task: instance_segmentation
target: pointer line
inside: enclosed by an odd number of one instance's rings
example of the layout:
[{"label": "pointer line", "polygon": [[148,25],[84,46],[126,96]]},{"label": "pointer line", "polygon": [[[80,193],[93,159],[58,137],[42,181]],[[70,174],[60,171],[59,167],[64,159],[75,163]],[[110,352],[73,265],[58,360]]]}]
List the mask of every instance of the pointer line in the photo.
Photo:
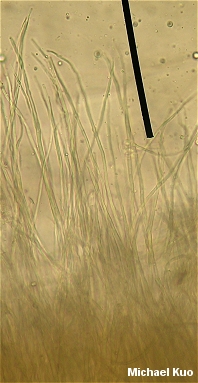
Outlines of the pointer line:
[{"label": "pointer line", "polygon": [[154,137],[152,130],[146,99],[141,73],[138,56],[133,28],[132,23],[129,4],[128,0],[122,0],[123,13],[124,13],[125,20],[127,32],[131,55],[133,67],[136,83],[142,114],[143,119],[147,138],[151,138]]}]

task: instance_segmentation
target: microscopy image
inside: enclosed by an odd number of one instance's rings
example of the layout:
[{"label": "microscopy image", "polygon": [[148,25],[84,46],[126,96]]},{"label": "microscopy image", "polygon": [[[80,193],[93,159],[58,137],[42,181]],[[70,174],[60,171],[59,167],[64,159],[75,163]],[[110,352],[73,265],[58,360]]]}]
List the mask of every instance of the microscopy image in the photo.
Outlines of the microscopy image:
[{"label": "microscopy image", "polygon": [[138,1],[130,2],[132,20],[146,98],[154,137],[149,140],[146,136],[133,69],[121,1],[1,1],[2,32],[0,57],[1,77],[1,377],[0,382],[112,382],[197,382],[197,150],[198,146],[197,103],[197,3],[192,1]]}]

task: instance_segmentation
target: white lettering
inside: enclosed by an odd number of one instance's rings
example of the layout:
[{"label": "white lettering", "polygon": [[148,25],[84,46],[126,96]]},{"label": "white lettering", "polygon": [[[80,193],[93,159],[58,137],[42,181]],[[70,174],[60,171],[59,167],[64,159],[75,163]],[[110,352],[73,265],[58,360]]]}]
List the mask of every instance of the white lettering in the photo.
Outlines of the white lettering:
[{"label": "white lettering", "polygon": [[128,368],[128,376],[138,376],[137,373],[137,368],[134,368],[133,370],[130,368]]},{"label": "white lettering", "polygon": [[160,372],[160,376],[166,376],[166,371],[165,370],[161,370]]},{"label": "white lettering", "polygon": [[[152,370],[148,368],[144,370],[142,370],[139,368],[128,368],[128,376],[136,376],[140,377],[141,376],[169,376],[169,373],[170,369],[168,368],[165,370]],[[179,370],[179,368],[173,368],[173,376],[185,376],[187,375],[182,375],[183,374],[187,373],[188,377],[193,375],[193,371],[191,370],[185,371],[187,370]],[[180,375],[180,372],[182,374]]]},{"label": "white lettering", "polygon": [[148,367],[147,370],[147,375],[145,376],[153,376],[153,370],[150,370]]},{"label": "white lettering", "polygon": [[193,375],[193,371],[191,370],[179,370],[179,368],[173,368],[173,376],[191,376]]},{"label": "white lettering", "polygon": [[177,368],[173,368],[173,376],[180,376],[179,373],[179,368],[175,369]]}]

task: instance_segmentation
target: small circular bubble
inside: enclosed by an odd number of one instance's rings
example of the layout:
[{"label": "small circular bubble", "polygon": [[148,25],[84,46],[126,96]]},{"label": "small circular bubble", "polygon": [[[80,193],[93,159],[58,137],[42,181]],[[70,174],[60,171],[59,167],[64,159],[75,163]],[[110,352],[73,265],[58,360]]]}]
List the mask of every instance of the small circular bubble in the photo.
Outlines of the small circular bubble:
[{"label": "small circular bubble", "polygon": [[31,281],[31,286],[34,287],[38,284],[34,281],[32,283]]},{"label": "small circular bubble", "polygon": [[98,50],[97,49],[94,53],[95,58],[98,59],[101,57],[101,52]]},{"label": "small circular bubble", "polygon": [[125,55],[129,55],[129,51],[125,51]]},{"label": "small circular bubble", "polygon": [[63,62],[62,61],[58,61],[58,65],[61,66],[63,65]]},{"label": "small circular bubble", "polygon": [[138,22],[136,21],[133,22],[133,27],[137,27],[138,26]]},{"label": "small circular bubble", "polygon": [[195,53],[194,51],[192,55],[193,59],[198,59],[198,52],[196,51]]},{"label": "small circular bubble", "polygon": [[170,19],[167,23],[168,28],[169,27],[173,27],[173,23]]},{"label": "small circular bubble", "polygon": [[165,63],[166,62],[165,58],[161,58],[160,61],[160,63]]},{"label": "small circular bubble", "polygon": [[36,72],[38,69],[38,67],[35,66],[34,69]]},{"label": "small circular bubble", "polygon": [[0,62],[5,62],[6,58],[7,57],[3,54],[0,54]]}]

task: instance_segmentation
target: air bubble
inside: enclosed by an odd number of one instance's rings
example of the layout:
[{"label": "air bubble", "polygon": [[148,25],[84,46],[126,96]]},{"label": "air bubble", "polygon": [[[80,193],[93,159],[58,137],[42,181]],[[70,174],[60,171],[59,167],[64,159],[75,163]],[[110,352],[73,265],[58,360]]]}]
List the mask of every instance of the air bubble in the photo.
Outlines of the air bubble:
[{"label": "air bubble", "polygon": [[34,67],[34,70],[37,71],[38,69],[38,67]]},{"label": "air bubble", "polygon": [[196,51],[195,53],[194,51],[192,55],[193,59],[198,59],[198,52]]},{"label": "air bubble", "polygon": [[101,52],[98,50],[97,49],[94,53],[95,58],[98,59],[101,57]]},{"label": "air bubble", "polygon": [[167,22],[167,26],[169,27],[173,27],[173,22],[171,20]]},{"label": "air bubble", "polygon": [[165,63],[167,61],[163,58],[161,58],[160,61],[160,63]]},{"label": "air bubble", "polygon": [[125,51],[125,55],[129,55],[129,51]]},{"label": "air bubble", "polygon": [[62,61],[58,61],[58,65],[61,66],[62,66],[63,62]]},{"label": "air bubble", "polygon": [[137,27],[138,26],[138,22],[136,21],[133,22],[133,27]]}]

